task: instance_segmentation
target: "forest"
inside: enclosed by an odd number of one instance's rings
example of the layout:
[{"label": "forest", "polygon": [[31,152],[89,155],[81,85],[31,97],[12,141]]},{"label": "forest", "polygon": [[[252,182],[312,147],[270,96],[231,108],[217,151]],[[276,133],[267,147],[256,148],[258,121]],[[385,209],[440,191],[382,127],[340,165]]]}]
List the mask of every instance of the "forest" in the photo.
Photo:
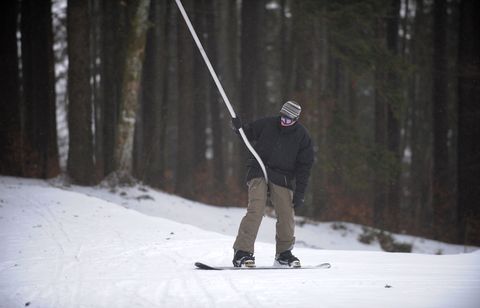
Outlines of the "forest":
[{"label": "forest", "polygon": [[[314,143],[315,157],[304,208],[295,213],[315,221],[348,221],[388,231],[416,235],[453,243],[480,246],[480,40],[477,32],[480,27],[480,2],[475,0],[181,0],[235,110],[244,122],[277,114],[285,101],[294,100],[302,106],[301,122],[308,130]],[[48,179],[63,175],[73,184],[90,186],[109,181],[123,185],[137,181],[189,199],[220,206],[246,206],[245,166],[248,150],[231,128],[230,116],[191,36],[174,0],[6,0],[1,3],[0,112],[0,175]]]}]

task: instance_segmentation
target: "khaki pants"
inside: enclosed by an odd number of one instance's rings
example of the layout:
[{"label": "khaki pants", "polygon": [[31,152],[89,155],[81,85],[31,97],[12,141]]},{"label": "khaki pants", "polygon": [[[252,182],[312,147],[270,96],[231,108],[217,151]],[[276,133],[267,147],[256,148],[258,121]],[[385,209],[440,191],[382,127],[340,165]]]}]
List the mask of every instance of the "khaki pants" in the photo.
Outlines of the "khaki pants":
[{"label": "khaki pants", "polygon": [[[254,252],[254,244],[265,211],[267,200],[267,185],[264,178],[254,178],[247,183],[248,187],[248,205],[247,212],[241,222],[236,240],[233,247],[236,250],[240,250],[252,253]],[[277,216],[276,231],[276,254],[293,249],[295,240],[294,233],[295,222],[294,221],[294,210],[292,204],[293,192],[287,188],[282,187],[269,182],[270,194],[270,198],[275,210]]]}]

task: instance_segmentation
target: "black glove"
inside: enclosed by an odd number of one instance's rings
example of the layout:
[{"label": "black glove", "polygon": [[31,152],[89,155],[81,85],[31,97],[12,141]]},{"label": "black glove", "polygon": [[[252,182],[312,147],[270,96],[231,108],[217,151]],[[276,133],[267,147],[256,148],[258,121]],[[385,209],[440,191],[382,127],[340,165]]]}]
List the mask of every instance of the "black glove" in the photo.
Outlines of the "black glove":
[{"label": "black glove", "polygon": [[295,192],[293,198],[293,207],[296,209],[303,207],[304,203],[304,194],[302,193]]},{"label": "black glove", "polygon": [[237,116],[236,118],[232,118],[231,121],[232,125],[232,129],[236,132],[241,128],[242,128],[242,123],[241,119]]}]

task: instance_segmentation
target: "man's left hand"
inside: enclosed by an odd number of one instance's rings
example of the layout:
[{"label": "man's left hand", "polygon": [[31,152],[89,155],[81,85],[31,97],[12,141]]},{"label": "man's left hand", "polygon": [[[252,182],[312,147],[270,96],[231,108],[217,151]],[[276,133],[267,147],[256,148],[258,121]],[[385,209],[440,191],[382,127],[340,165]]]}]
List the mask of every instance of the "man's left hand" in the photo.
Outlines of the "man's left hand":
[{"label": "man's left hand", "polygon": [[293,207],[296,209],[303,207],[304,203],[304,195],[300,193],[295,192],[293,198]]}]

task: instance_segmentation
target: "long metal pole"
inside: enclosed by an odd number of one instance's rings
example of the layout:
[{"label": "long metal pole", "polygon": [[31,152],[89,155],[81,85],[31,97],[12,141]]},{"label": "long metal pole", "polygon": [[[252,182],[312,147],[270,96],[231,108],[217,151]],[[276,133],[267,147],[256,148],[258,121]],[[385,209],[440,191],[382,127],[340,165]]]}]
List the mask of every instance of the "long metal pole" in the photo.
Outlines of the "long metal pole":
[{"label": "long metal pole", "polygon": [[[212,77],[218,89],[229,112],[232,118],[236,118],[237,117],[233,108],[220,82],[216,73],[213,68],[209,59],[194,29],[186,12],[180,0],[175,0],[178,7],[186,23],[195,42]],[[265,166],[262,160],[258,154],[248,140],[242,128],[240,128],[239,132],[245,144],[249,150],[258,162],[264,174],[265,178],[268,184],[268,178]]]}]

